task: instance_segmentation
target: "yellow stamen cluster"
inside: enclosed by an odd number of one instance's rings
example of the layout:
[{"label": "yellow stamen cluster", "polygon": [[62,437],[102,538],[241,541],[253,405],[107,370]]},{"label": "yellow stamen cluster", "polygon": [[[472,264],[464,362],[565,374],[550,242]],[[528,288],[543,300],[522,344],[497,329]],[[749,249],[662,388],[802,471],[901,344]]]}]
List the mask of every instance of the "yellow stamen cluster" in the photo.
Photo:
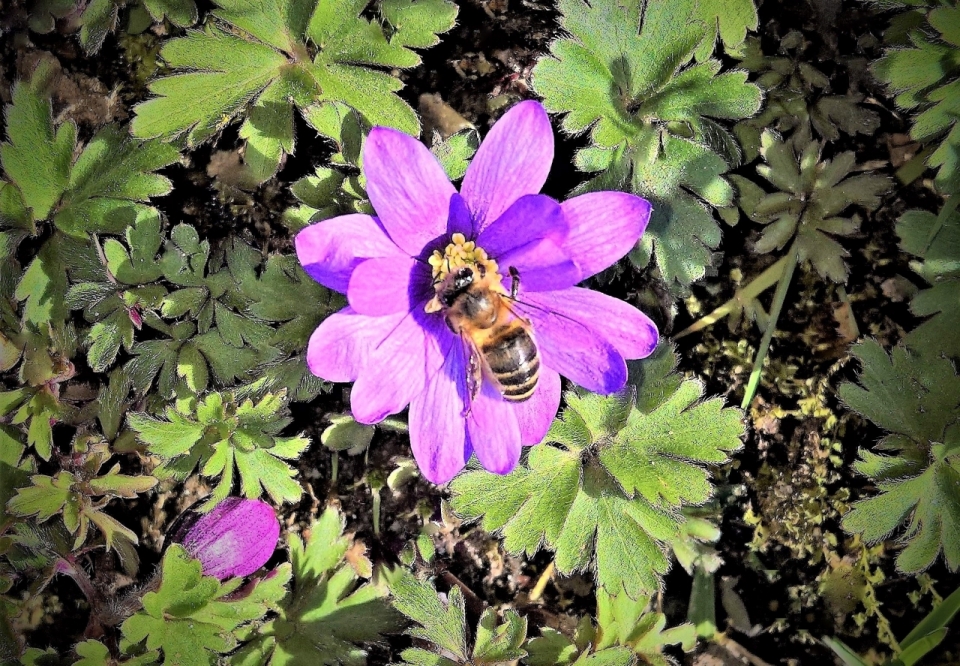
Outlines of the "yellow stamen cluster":
[{"label": "yellow stamen cluster", "polygon": [[467,241],[463,233],[454,233],[451,238],[452,242],[448,244],[442,253],[436,249],[428,260],[432,268],[432,275],[435,283],[438,284],[443,281],[446,276],[462,267],[470,265],[483,266],[486,272],[498,274],[498,267],[497,262],[489,257],[484,249],[476,246],[475,241]]}]

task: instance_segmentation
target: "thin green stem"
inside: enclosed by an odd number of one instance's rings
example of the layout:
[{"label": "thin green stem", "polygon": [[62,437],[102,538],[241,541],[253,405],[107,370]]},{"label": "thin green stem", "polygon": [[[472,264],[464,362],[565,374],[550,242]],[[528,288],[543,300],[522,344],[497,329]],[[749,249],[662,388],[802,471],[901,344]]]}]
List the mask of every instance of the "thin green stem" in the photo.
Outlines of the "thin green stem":
[{"label": "thin green stem", "polygon": [[713,324],[732,313],[737,306],[742,306],[757,298],[761,293],[778,282],[782,277],[789,257],[783,257],[760,274],[746,285],[736,291],[732,298],[682,331],[675,335],[674,340],[699,331]]},{"label": "thin green stem", "polygon": [[798,260],[798,254],[792,245],[787,256],[787,262],[784,268],[783,273],[778,282],[770,312],[769,320],[754,361],[754,365],[752,370],[741,406],[742,409],[747,409],[755,396],[758,387],[764,361],[768,352],[772,337],[782,309]]}]

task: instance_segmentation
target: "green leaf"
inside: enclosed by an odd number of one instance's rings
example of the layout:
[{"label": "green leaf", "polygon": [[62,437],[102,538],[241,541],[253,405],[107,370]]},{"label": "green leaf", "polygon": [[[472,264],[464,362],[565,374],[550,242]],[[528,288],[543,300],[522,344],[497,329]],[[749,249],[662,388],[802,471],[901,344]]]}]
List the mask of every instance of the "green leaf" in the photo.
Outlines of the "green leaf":
[{"label": "green leaf", "polygon": [[115,29],[120,5],[112,0],[91,0],[83,11],[81,18],[80,42],[86,52],[92,54],[100,50],[107,35]]},{"label": "green leaf", "polygon": [[757,173],[781,191],[768,194],[760,193],[749,180],[737,179],[742,191],[740,206],[749,218],[765,227],[753,248],[758,254],[781,250],[788,245],[801,261],[809,262],[820,275],[839,283],[844,283],[849,275],[845,260],[849,253],[833,238],[839,236],[850,236],[859,229],[860,219],[857,213],[847,217],[841,215],[855,205],[871,211],[879,206],[882,196],[892,185],[888,177],[870,174],[850,175],[858,170],[853,152],[839,154],[831,160],[820,161],[821,144],[811,140],[804,143],[779,141],[773,132],[765,131],[761,138],[761,152],[766,162],[757,167]]},{"label": "green leaf", "polygon": [[677,535],[683,522],[679,506],[704,502],[712,492],[703,463],[724,463],[729,452],[738,449],[743,428],[738,410],[722,410],[718,400],[699,402],[703,388],[696,382],[684,382],[660,405],[646,414],[636,408],[632,393],[606,398],[590,394],[567,393],[565,415],[552,426],[543,445],[531,449],[526,463],[504,477],[477,471],[466,472],[451,483],[453,509],[468,520],[482,516],[484,530],[501,530],[507,552],[531,554],[543,546],[554,551],[557,568],[562,574],[595,567],[599,584],[615,595],[622,589],[632,598],[658,590],[668,564],[666,543]]},{"label": "green leaf", "polygon": [[142,142],[131,139],[126,132],[115,125],[109,125],[97,133],[85,147],[72,166],[68,188],[53,219],[57,227],[69,234],[82,235],[90,231],[121,233],[137,221],[140,216],[157,213],[143,203],[153,197],[168,194],[172,186],[168,179],[153,172],[175,162],[179,156],[175,147],[155,141]]},{"label": "green leaf", "polygon": [[738,122],[733,130],[742,143],[747,161],[753,161],[759,155],[761,134],[767,129],[777,131],[787,140],[802,144],[812,139],[814,132],[827,141],[837,141],[841,133],[872,135],[880,125],[879,115],[873,110],[863,107],[864,96],[852,93],[837,95],[830,95],[830,78],[811,64],[818,60],[813,43],[796,30],[791,30],[781,38],[779,48],[773,56],[765,54],[757,37],[749,38],[736,56],[741,60],[741,65],[751,72],[768,97],[765,107],[756,117]]},{"label": "green leaf", "polygon": [[887,49],[883,57],[871,65],[873,73],[895,93],[897,105],[904,109],[919,111],[910,130],[911,138],[937,147],[927,159],[927,165],[938,170],[935,182],[943,193],[960,192],[960,129],[956,121],[960,111],[958,96],[960,89],[960,46],[957,42],[956,29],[960,8],[953,6],[943,6],[930,11],[920,29],[909,32],[910,47]]},{"label": "green leaf", "polygon": [[231,490],[235,465],[240,477],[243,494],[250,498],[258,498],[265,492],[277,503],[296,501],[302,495],[302,488],[294,479],[296,472],[285,460],[296,460],[311,442],[306,437],[280,437],[276,436],[290,421],[283,396],[268,393],[258,403],[251,400],[240,401],[232,394],[210,393],[202,399],[192,399],[166,411],[167,420],[158,420],[143,414],[128,414],[128,423],[151,453],[160,457],[163,461],[156,471],[159,476],[183,479],[199,465],[202,476],[220,477],[220,483],[215,491],[215,497],[226,496]]},{"label": "green leaf", "polygon": [[0,147],[0,160],[6,173],[20,190],[24,202],[37,220],[52,219],[57,228],[68,234],[84,238],[87,232],[96,231],[119,233],[150,209],[145,203],[152,197],[168,193],[171,188],[170,180],[153,172],[174,162],[178,156],[176,148],[156,142],[140,142],[131,139],[115,125],[108,125],[99,131],[74,159],[76,148],[76,125],[67,121],[54,130],[49,95],[45,88],[51,67],[44,62],[28,82],[20,82],[14,88],[12,104],[7,107],[7,142]]},{"label": "green leaf", "polygon": [[431,585],[419,582],[412,575],[404,573],[391,585],[393,607],[421,626],[408,631],[409,635],[428,642],[449,653],[462,664],[472,654],[467,641],[467,633],[464,598],[460,589],[454,586],[448,594],[448,603],[442,603]]},{"label": "green leaf", "polygon": [[906,342],[911,347],[941,350],[952,357],[960,357],[960,339],[954,334],[960,324],[960,302],[957,295],[960,291],[960,213],[946,204],[939,215],[919,210],[909,210],[903,214],[897,224],[897,233],[901,239],[901,248],[908,253],[918,256],[921,260],[911,264],[918,273],[933,286],[917,294],[911,303],[911,310],[919,316],[932,316],[907,335]]},{"label": "green leaf", "polygon": [[898,347],[889,358],[876,342],[868,341],[856,347],[854,352],[864,366],[860,381],[862,385],[845,384],[840,387],[840,397],[852,408],[894,434],[882,440],[878,448],[891,455],[878,455],[861,449],[857,470],[875,479],[879,495],[857,501],[843,519],[844,530],[862,535],[865,541],[872,543],[889,536],[906,520],[907,526],[901,540],[907,545],[897,558],[897,568],[907,572],[918,572],[930,567],[942,549],[948,566],[954,570],[960,567],[960,500],[956,492],[960,476],[960,382],[951,363],[930,350],[915,356]]},{"label": "green leaf", "polygon": [[48,34],[55,28],[57,19],[64,18],[77,8],[76,7],[74,0],[37,0],[32,6],[30,13],[29,26],[32,31],[42,34]]},{"label": "green leaf", "polygon": [[17,186],[22,194],[24,202],[36,219],[46,219],[68,186],[72,159],[76,138],[76,126],[70,122],[63,124],[58,131],[54,129],[50,98],[46,88],[54,70],[49,62],[43,59],[30,80],[17,82],[12,91],[12,103],[7,105],[5,114],[7,142],[0,146],[0,163],[7,175]]},{"label": "green leaf", "polygon": [[344,518],[336,509],[328,508],[310,528],[308,541],[304,543],[299,536],[291,533],[288,538],[293,575],[292,591],[276,606],[277,619],[260,626],[250,641],[231,657],[230,663],[239,666],[279,665],[293,663],[309,663],[324,666],[361,666],[366,663],[366,649],[361,645],[379,640],[381,634],[400,630],[399,618],[383,600],[384,591],[371,584],[359,584],[357,571],[343,559],[351,546],[351,539],[343,536]]},{"label": "green leaf", "polygon": [[345,451],[350,455],[356,455],[367,450],[376,431],[375,427],[357,423],[350,414],[333,414],[326,417],[332,423],[321,432],[321,444],[335,452]]},{"label": "green leaf", "polygon": [[465,174],[469,163],[479,146],[479,134],[473,127],[460,131],[442,140],[438,138],[435,140],[431,150],[442,166],[446,174],[451,181],[460,180]]},{"label": "green leaf", "polygon": [[67,472],[60,472],[54,477],[39,475],[31,476],[32,485],[18,490],[16,495],[9,503],[7,508],[14,514],[22,516],[36,516],[38,521],[43,522],[60,513],[73,496],[71,486],[75,481],[75,476]]},{"label": "green leaf", "polygon": [[60,236],[56,234],[44,244],[25,270],[16,289],[15,296],[17,300],[24,301],[22,316],[25,323],[45,328],[52,323],[64,321],[67,317],[67,309],[64,301],[67,289],[66,268],[62,259]]},{"label": "green leaf", "polygon": [[178,73],[153,82],[150,90],[158,96],[137,106],[132,130],[137,137],[171,139],[185,133],[188,147],[198,145],[237,117],[246,114],[240,135],[247,140],[245,160],[258,183],[274,175],[285,154],[294,151],[293,108],[303,110],[321,101],[343,102],[355,108],[370,124],[392,126],[412,134],[419,134],[419,124],[413,110],[393,94],[403,84],[380,69],[416,66],[421,58],[410,48],[425,48],[438,42],[436,34],[452,28],[457,8],[444,0],[388,0],[380,4],[383,23],[360,16],[366,4],[348,0],[322,4],[311,0],[269,0],[259,3],[222,0],[214,14],[222,23],[168,42],[160,54]]},{"label": "green leaf", "polygon": [[875,340],[867,340],[852,348],[853,356],[860,360],[863,369],[859,378],[860,386],[848,382],[840,386],[839,395],[849,407],[888,431],[906,435],[917,443],[942,442],[946,428],[960,416],[960,383],[949,360],[938,358],[937,353],[911,354],[898,346],[890,357]]},{"label": "green leaf", "polygon": [[390,583],[394,607],[419,625],[406,631],[408,635],[431,644],[431,650],[416,648],[405,650],[401,655],[405,664],[417,665],[422,664],[500,664],[518,660],[527,655],[521,647],[526,639],[527,622],[514,611],[508,610],[503,613],[504,623],[498,623],[496,611],[488,608],[481,617],[475,632],[475,640],[472,648],[468,643],[464,597],[460,589],[455,586],[449,590],[447,603],[442,603],[432,585],[418,581],[410,573],[403,571]]},{"label": "green leaf", "polygon": [[[74,666],[101,666],[112,662],[112,656],[107,646],[97,640],[86,640],[77,644],[74,649],[80,659],[72,664]],[[154,650],[140,655],[124,659],[121,663],[125,666],[147,666],[158,663],[160,653]]]},{"label": "green leaf", "polygon": [[143,0],[143,4],[154,21],[161,21],[165,18],[175,25],[181,27],[187,27],[196,23],[198,19],[198,11],[194,0]]},{"label": "green leaf", "polygon": [[143,599],[143,609],[127,619],[121,627],[123,638],[121,648],[126,649],[144,641],[148,650],[162,650],[164,663],[174,663],[186,666],[205,666],[220,663],[221,656],[233,650],[238,643],[234,633],[242,624],[261,618],[271,607],[270,599],[261,599],[255,590],[243,598],[232,600],[228,597],[238,586],[234,583],[220,584],[215,578],[202,576],[200,561],[192,560],[180,544],[171,544],[166,550],[162,563],[162,573],[159,589],[146,594]]},{"label": "green leaf", "polygon": [[[718,32],[729,45],[741,41],[748,27],[756,24],[755,11],[750,0],[736,3],[732,12],[726,3],[701,3],[690,0],[663,4],[601,0],[587,5],[581,0],[561,0],[562,26],[573,38],[563,38],[553,43],[552,58],[543,58],[534,69],[534,86],[550,112],[567,113],[561,126],[573,134],[590,129],[593,146],[580,151],[574,160],[581,171],[603,172],[576,191],[626,189],[651,199],[654,211],[642,245],[631,257],[641,267],[654,258],[665,280],[685,286],[703,276],[721,234],[708,207],[729,206],[733,191],[721,175],[739,162],[739,148],[722,121],[750,117],[760,108],[761,89],[747,82],[744,72],[720,73],[720,62],[708,59]],[[703,62],[692,63],[695,51]]]}]

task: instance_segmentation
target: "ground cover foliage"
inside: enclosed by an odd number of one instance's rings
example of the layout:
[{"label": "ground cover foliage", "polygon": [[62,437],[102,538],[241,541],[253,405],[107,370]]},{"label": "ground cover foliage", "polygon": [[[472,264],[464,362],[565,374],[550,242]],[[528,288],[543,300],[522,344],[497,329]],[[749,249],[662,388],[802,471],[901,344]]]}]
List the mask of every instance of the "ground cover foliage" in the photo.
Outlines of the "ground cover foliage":
[{"label": "ground cover foliage", "polygon": [[[14,2],[3,18],[0,88],[4,109],[0,156],[0,656],[2,664],[697,664],[956,664],[960,642],[951,622],[960,602],[960,251],[959,8],[953,0],[830,4],[703,0],[529,3],[384,0],[375,2],[131,0]],[[337,215],[370,211],[361,155],[370,127],[384,124],[424,138],[452,180],[460,179],[492,120],[526,97],[542,100],[561,142],[545,192],[559,199],[594,190],[621,190],[647,197],[655,206],[649,229],[630,255],[586,284],[645,309],[664,335],[654,356],[630,363],[625,391],[604,397],[566,383],[562,408],[546,437],[505,477],[471,465],[445,488],[419,477],[400,413],[373,427],[352,421],[348,386],[324,382],[308,372],[303,355],[311,332],[346,301],[304,274],[291,247],[294,232]],[[163,534],[186,506],[206,511],[229,495],[266,500],[277,509],[284,531],[272,560],[252,577],[218,580]]]}]

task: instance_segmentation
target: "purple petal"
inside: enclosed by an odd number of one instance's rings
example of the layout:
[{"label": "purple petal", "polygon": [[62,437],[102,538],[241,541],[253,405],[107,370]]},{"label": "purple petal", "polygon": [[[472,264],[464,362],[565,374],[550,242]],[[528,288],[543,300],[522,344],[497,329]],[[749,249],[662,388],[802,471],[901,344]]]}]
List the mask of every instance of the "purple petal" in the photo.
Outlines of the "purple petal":
[{"label": "purple petal", "polygon": [[628,253],[635,245],[647,226],[651,212],[651,205],[647,200],[631,194],[616,192],[592,192],[563,202],[561,206],[569,224],[570,230],[566,245],[567,255],[580,266],[583,280],[610,266]]},{"label": "purple petal", "polygon": [[348,302],[358,313],[370,315],[386,315],[401,311],[408,312],[418,303],[430,299],[431,278],[428,266],[406,256],[405,258],[369,259],[354,267],[347,290]]},{"label": "purple petal", "polygon": [[560,290],[573,286],[579,282],[581,273],[578,265],[566,257],[563,249],[551,241],[545,240],[528,244],[499,257],[498,262],[503,278],[503,284],[509,292],[513,281],[508,269],[512,267],[516,269],[520,279],[519,293]]},{"label": "purple petal", "polygon": [[510,205],[523,195],[538,193],[546,181],[553,158],[554,146],[553,131],[546,113],[537,101],[524,101],[514,106],[495,124],[481,144],[465,175],[461,188],[461,193],[472,211],[477,231],[481,231],[504,213]]},{"label": "purple petal", "polygon": [[499,217],[480,232],[476,239],[477,245],[481,247],[492,257],[496,259],[512,250],[543,241],[550,241],[562,246],[568,235],[568,224],[563,214],[560,204],[548,196],[535,194],[520,197]]},{"label": "purple petal", "polygon": [[374,127],[367,139],[362,154],[369,198],[382,224],[393,241],[411,256],[418,256],[426,245],[446,231],[450,200],[455,191],[437,160],[424,145],[412,137],[396,130],[383,127]]},{"label": "purple petal", "polygon": [[426,479],[438,485],[449,481],[463,468],[470,454],[466,444],[466,426],[463,414],[464,404],[460,386],[464,384],[466,373],[465,355],[459,341],[449,333],[445,339],[446,354],[442,368],[427,379],[425,390],[411,401],[409,415],[409,426],[412,451],[420,469]]},{"label": "purple petal", "polygon": [[455,233],[461,233],[467,238],[473,238],[474,234],[472,217],[465,201],[459,193],[455,193],[450,200],[447,227],[447,235],[451,236]]},{"label": "purple petal", "polygon": [[[516,303],[517,310],[532,321],[534,336],[541,354],[542,362],[586,389],[597,393],[608,394],[621,390],[627,378],[626,364],[622,356],[612,344],[603,338],[599,332],[578,320],[549,310],[531,302],[529,294],[526,301]],[[571,290],[564,290],[559,293],[566,293]]]},{"label": "purple petal", "polygon": [[408,257],[389,237],[377,219],[368,215],[353,214],[334,218],[306,227],[295,237],[295,246],[298,258],[306,273],[324,286],[345,294],[350,276],[357,265],[368,258],[387,257]]},{"label": "purple petal", "polygon": [[505,400],[490,382],[483,382],[481,389],[471,403],[470,412],[467,418],[467,434],[474,451],[483,467],[489,471],[499,474],[506,474],[513,470],[519,459],[521,448],[521,433],[513,406]]},{"label": "purple petal", "polygon": [[362,368],[369,360],[371,352],[403,319],[407,313],[396,313],[381,317],[358,314],[348,306],[324,320],[311,336],[307,347],[307,366],[313,374],[328,381],[337,382],[345,382],[356,381]]},{"label": "purple petal", "polygon": [[595,291],[576,287],[560,291],[535,293],[524,298],[525,302],[566,317],[580,321],[601,337],[611,343],[625,359],[638,359],[647,357],[655,350],[659,337],[658,329],[651,319],[641,311],[623,301]]},{"label": "purple petal", "polygon": [[515,414],[519,425],[521,436],[521,444],[527,446],[540,443],[543,439],[557,414],[561,398],[561,381],[559,373],[541,364],[537,387],[533,395],[528,400],[511,405]]},{"label": "purple petal", "polygon": [[364,366],[351,392],[351,410],[355,419],[360,423],[369,424],[377,423],[387,416],[402,411],[414,397],[423,392],[427,377],[436,373],[444,359],[437,342],[437,335],[450,335],[440,330],[443,322],[424,313],[422,304],[410,312],[387,334],[380,344],[370,350]]},{"label": "purple petal", "polygon": [[254,572],[267,562],[275,550],[280,531],[280,526],[273,508],[263,501],[229,497],[218,504],[207,514],[201,515],[191,511],[185,512],[180,527],[174,526],[171,537],[172,541],[181,543],[191,556],[201,561],[203,574],[221,579],[237,576],[246,576]]}]

